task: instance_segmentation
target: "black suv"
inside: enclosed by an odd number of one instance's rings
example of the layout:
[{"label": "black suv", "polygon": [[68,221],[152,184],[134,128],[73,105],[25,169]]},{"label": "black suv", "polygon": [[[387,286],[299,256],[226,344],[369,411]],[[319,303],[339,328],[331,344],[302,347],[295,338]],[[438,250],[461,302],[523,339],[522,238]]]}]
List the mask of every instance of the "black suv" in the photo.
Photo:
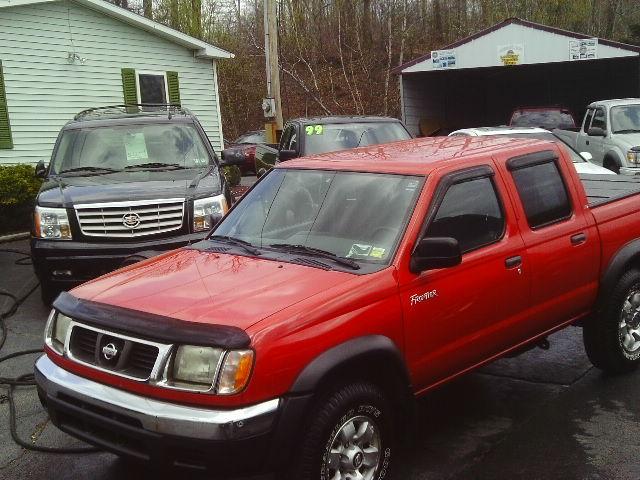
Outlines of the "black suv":
[{"label": "black suv", "polygon": [[36,200],[31,242],[34,269],[41,283],[42,300],[48,304],[63,290],[135,261],[200,240],[231,206],[232,196],[213,148],[197,118],[187,110],[177,105],[150,106],[142,105],[119,105],[86,110],[78,114],[62,128],[54,147],[48,168],[41,161],[36,168],[36,175],[43,177],[44,181]]}]

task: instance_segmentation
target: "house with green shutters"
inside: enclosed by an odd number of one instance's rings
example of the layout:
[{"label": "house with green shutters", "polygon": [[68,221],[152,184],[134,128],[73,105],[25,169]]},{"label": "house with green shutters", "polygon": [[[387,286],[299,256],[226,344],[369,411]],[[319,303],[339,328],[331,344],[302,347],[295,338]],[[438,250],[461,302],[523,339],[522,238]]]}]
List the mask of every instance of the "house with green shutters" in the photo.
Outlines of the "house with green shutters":
[{"label": "house with green shutters", "polygon": [[214,148],[219,152],[223,147],[223,140],[218,89],[217,61],[234,57],[231,53],[102,0],[0,0],[0,164],[48,162],[60,128],[78,112],[87,108],[128,103],[180,103],[198,116]]}]

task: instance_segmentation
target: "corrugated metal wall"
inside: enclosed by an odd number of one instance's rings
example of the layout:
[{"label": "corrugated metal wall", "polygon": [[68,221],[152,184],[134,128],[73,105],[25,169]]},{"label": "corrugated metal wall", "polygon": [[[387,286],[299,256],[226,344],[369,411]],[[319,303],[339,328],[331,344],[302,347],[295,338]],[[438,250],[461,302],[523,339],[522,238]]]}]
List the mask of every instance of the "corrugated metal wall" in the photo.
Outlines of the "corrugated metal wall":
[{"label": "corrugated metal wall", "polygon": [[[0,9],[0,58],[3,64],[7,96],[14,146],[13,150],[0,150],[0,163],[35,163],[41,159],[48,160],[59,129],[80,110],[94,106],[123,103],[121,69],[126,67],[150,71],[178,71],[182,103],[199,117],[215,149],[220,151],[222,143],[214,70],[211,59],[195,59],[193,51],[76,4],[71,1],[58,2]],[[68,64],[67,53],[75,50],[79,56],[87,59],[85,64]]]}]

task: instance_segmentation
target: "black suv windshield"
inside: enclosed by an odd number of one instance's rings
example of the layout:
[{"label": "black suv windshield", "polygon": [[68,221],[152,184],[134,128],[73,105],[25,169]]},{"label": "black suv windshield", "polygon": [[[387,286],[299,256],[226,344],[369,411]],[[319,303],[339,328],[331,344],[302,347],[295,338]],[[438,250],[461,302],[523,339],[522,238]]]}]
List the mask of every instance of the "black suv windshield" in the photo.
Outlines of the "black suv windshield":
[{"label": "black suv windshield", "polygon": [[225,217],[215,230],[215,235],[232,237],[248,242],[255,247],[303,253],[306,247],[343,258],[372,263],[385,264],[391,260],[415,204],[423,182],[423,177],[387,174],[312,170],[276,169],[270,173]]},{"label": "black suv windshield", "polygon": [[410,135],[400,122],[362,122],[360,123],[312,124],[302,126],[302,133],[305,137],[305,155],[317,154],[397,141],[411,139]]},{"label": "black suv windshield", "polygon": [[70,129],[63,131],[52,164],[52,173],[92,171],[97,172],[121,171],[126,169],[191,168],[200,168],[209,165],[209,155],[195,127],[187,124],[146,124],[142,125],[124,125]]}]

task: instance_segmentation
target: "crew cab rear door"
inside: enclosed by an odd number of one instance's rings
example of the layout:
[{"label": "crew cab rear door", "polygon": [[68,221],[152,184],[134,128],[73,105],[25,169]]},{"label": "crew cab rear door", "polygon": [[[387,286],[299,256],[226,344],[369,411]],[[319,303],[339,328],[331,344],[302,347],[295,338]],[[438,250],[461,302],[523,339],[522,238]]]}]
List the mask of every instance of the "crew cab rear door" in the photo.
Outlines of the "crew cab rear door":
[{"label": "crew cab rear door", "polygon": [[469,168],[451,165],[431,173],[427,181],[427,195],[431,196],[428,210],[421,215],[422,228],[416,239],[416,243],[424,237],[452,237],[457,239],[463,252],[461,264],[454,267],[425,271],[418,274],[402,269],[399,279],[400,294],[405,322],[405,354],[414,385],[418,390],[474,365],[506,348],[505,327],[529,308],[529,281],[527,260],[523,241],[519,233],[507,191],[500,177],[496,175],[493,161],[489,157],[486,162]]},{"label": "crew cab rear door", "polygon": [[594,220],[585,210],[586,199],[582,199],[573,182],[579,180],[569,173],[569,162],[555,145],[549,145],[549,149],[512,157],[506,154],[497,157],[497,163],[514,200],[514,204],[531,271],[531,295],[532,309],[522,332],[531,336],[541,333],[579,316],[587,312],[595,299],[599,266],[599,242]]}]

